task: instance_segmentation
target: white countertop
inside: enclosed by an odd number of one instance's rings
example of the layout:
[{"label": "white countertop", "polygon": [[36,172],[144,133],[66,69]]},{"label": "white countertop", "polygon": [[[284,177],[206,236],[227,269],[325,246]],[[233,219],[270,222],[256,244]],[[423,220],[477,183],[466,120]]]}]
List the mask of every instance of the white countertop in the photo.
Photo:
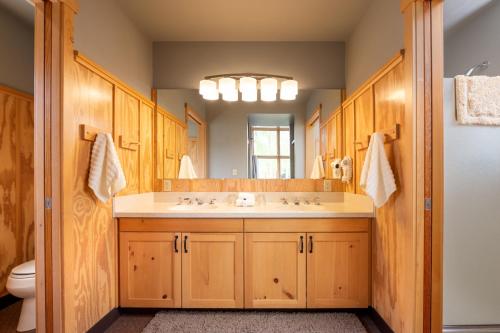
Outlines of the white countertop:
[{"label": "white countertop", "polygon": [[[194,192],[188,193],[157,192],[117,197],[113,201],[113,211],[114,217],[149,218],[359,218],[366,217],[370,218],[375,216],[372,201],[366,196],[340,192],[322,193],[259,193],[267,198],[265,203],[261,203],[253,207],[237,207],[231,203],[235,193]],[[178,198],[192,198],[194,203],[190,205],[178,205]],[[306,204],[304,202],[315,197],[319,197],[320,205]],[[283,197],[287,198],[290,204],[284,205],[278,200]],[[201,206],[194,202],[194,198],[199,198],[204,202]],[[209,199],[216,199],[213,205],[208,204]],[[296,199],[300,201],[300,206],[293,203]]]}]

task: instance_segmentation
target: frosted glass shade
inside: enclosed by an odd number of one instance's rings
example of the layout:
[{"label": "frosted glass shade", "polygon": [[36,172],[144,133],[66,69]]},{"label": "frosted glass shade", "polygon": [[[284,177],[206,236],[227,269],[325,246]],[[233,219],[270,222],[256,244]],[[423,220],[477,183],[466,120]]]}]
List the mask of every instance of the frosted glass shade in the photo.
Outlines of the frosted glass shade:
[{"label": "frosted glass shade", "polygon": [[232,78],[228,78],[227,77],[219,79],[219,91],[221,94],[230,93],[228,94],[233,94],[233,90],[236,90],[236,80]]},{"label": "frosted glass shade", "polygon": [[281,81],[280,98],[282,100],[295,100],[298,93],[298,85],[297,81],[293,80],[286,80],[282,82]]},{"label": "frosted glass shade", "polygon": [[217,90],[217,84],[215,81],[209,80],[201,80],[199,86],[199,93],[200,95],[204,95],[208,93],[210,93]]},{"label": "frosted glass shade", "polygon": [[257,91],[256,89],[252,91],[248,91],[242,92],[242,100],[245,102],[256,102],[257,100]]},{"label": "frosted glass shade", "polygon": [[217,89],[212,89],[214,90],[211,90],[202,95],[205,100],[209,100],[214,101],[219,99],[219,91],[218,93]]},{"label": "frosted glass shade", "polygon": [[255,78],[249,77],[241,77],[239,81],[239,89],[241,93],[252,93],[257,91],[257,81]]},{"label": "frosted glass shade", "polygon": [[265,78],[260,81],[261,96],[261,100],[264,101],[274,101],[276,100],[277,88],[277,80],[272,78]]},{"label": "frosted glass shade", "polygon": [[224,101],[233,102],[238,100],[238,90],[235,89],[227,91],[222,94],[222,98]]}]

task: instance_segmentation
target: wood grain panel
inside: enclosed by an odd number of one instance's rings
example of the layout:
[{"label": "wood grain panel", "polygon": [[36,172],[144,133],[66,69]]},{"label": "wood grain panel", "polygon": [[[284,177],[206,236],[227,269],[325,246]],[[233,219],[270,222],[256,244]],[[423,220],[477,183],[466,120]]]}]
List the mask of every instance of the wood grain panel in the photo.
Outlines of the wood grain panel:
[{"label": "wood grain panel", "polygon": [[331,219],[326,218],[316,219],[290,219],[292,218],[278,219],[244,219],[244,228],[245,232],[355,232],[368,232],[370,225],[370,219],[346,219],[339,218]]},{"label": "wood grain panel", "polygon": [[[164,156],[166,148],[164,144],[164,115],[159,112],[156,112],[156,118],[155,129],[156,127],[155,136],[156,140],[155,143],[155,156],[156,178],[161,180],[165,178],[164,175]],[[160,183],[160,190],[164,185]]]},{"label": "wood grain panel", "polygon": [[[354,100],[355,118],[355,130],[356,142],[363,140],[373,133],[374,129],[374,120],[373,97],[373,91],[371,85],[366,91],[360,94],[358,98]],[[356,193],[364,194],[359,185],[359,181],[364,159],[366,154],[366,150],[360,150],[356,149],[355,164],[356,175],[355,179]]]},{"label": "wood grain panel", "polygon": [[309,243],[307,254],[307,308],[368,308],[370,298],[369,291],[369,261],[370,255],[368,233],[307,233]]},{"label": "wood grain panel", "polygon": [[14,267],[26,261],[34,258],[34,181],[33,156],[34,146],[33,97],[6,87],[0,86],[0,161],[0,196],[1,200],[0,209],[0,297],[6,294],[5,284],[9,274]]},{"label": "wood grain panel", "polygon": [[133,142],[140,143],[139,126],[140,118],[139,116],[140,100],[121,89],[115,86],[114,119],[114,139],[120,161],[122,165],[127,183],[126,188],[120,192],[120,195],[134,194],[139,193],[140,174],[139,173],[139,152],[140,148],[135,150],[128,149],[120,146],[120,141],[124,138]]},{"label": "wood grain panel", "polygon": [[153,191],[153,177],[154,173],[153,156],[153,122],[154,108],[142,102],[141,101],[140,110],[140,148],[139,146],[140,154],[140,191],[141,193]]},{"label": "wood grain panel", "polygon": [[180,234],[160,232],[120,232],[120,307],[150,307],[169,308],[181,306],[181,269]]},{"label": "wood grain panel", "polygon": [[155,231],[176,232],[243,232],[243,219],[194,219],[170,218],[166,219],[158,218],[119,218],[119,224],[120,232],[124,231],[139,232]]},{"label": "wood grain panel", "polygon": [[[172,192],[323,192],[323,180],[300,179],[274,180],[250,179],[197,179],[193,180],[179,179],[172,179]],[[343,186],[339,181],[335,180],[332,187],[334,191]],[[159,192],[163,190],[161,183],[157,183],[156,188]]]},{"label": "wood grain panel", "polygon": [[305,233],[247,233],[245,237],[245,308],[302,308],[306,306],[306,272]]},{"label": "wood grain panel", "polygon": [[345,184],[345,191],[353,193],[355,192],[356,176],[356,166],[355,160],[356,150],[355,143],[356,139],[355,134],[355,119],[354,102],[346,106],[343,110],[343,117],[344,127],[343,125],[344,133],[344,145],[345,155],[351,157],[353,160],[353,177],[350,182]]},{"label": "wood grain panel", "polygon": [[243,308],[243,235],[239,233],[230,234],[183,233],[182,270],[182,308]]},{"label": "wood grain panel", "polygon": [[401,63],[374,84],[375,130],[389,128],[396,123],[400,123],[400,139],[384,146],[396,180],[397,190],[383,207],[377,210],[377,218],[374,224],[373,235],[374,258],[373,265],[373,305],[394,330],[398,332],[412,332],[411,314],[414,310],[412,301],[416,286],[414,281],[415,271],[415,259],[413,249],[415,238],[415,233],[411,218],[412,204],[411,196],[412,190],[412,159],[411,120],[410,115],[405,115],[405,104],[403,73],[403,63]]},{"label": "wood grain panel", "polygon": [[112,134],[113,128],[113,85],[98,75],[92,72],[82,65],[76,64],[74,68],[72,90],[66,96],[73,108],[66,110],[65,118],[64,150],[67,154],[64,161],[64,178],[69,192],[64,192],[67,198],[64,219],[63,259],[64,265],[65,330],[69,332],[82,332],[87,330],[118,304],[117,299],[117,237],[116,228],[112,215],[111,202],[102,203],[97,200],[87,185],[92,143],[79,138],[79,124],[86,124]]},{"label": "wood grain panel", "polygon": [[177,164],[176,141],[175,122],[167,117],[163,117],[163,145],[164,150],[163,163],[163,177],[171,179],[177,178],[176,166]]}]

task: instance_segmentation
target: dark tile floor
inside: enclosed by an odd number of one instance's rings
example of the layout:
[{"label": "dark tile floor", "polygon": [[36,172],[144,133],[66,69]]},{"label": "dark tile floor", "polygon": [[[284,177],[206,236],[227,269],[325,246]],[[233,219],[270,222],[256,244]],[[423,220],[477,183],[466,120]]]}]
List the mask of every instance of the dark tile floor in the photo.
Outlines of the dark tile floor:
[{"label": "dark tile floor", "polygon": [[154,313],[142,314],[130,314],[124,313],[126,314],[121,314],[119,318],[104,332],[106,333],[140,333],[154,316]]},{"label": "dark tile floor", "polygon": [[[0,333],[16,333],[16,329],[22,304],[21,300],[0,310]],[[35,330],[27,332],[30,333],[34,333]]]}]

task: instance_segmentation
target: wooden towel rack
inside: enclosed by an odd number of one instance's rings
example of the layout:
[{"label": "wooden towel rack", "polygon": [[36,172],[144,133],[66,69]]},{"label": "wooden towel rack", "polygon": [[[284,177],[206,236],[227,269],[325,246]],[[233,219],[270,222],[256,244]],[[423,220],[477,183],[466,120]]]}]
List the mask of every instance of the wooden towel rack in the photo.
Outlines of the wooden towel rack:
[{"label": "wooden towel rack", "polygon": [[[94,127],[84,124],[80,124],[81,136],[82,140],[90,141],[94,142],[98,133],[105,132]],[[134,141],[120,134],[119,139],[119,147],[125,149],[136,151],[138,146],[141,144],[137,141]]]},{"label": "wooden towel rack", "polygon": [[[389,143],[399,139],[400,135],[400,124],[396,123],[392,128],[380,130],[376,132],[384,134],[384,143]],[[357,141],[356,140],[355,145],[357,145],[357,150],[363,150],[368,148],[371,137],[369,134],[365,140]]]}]

